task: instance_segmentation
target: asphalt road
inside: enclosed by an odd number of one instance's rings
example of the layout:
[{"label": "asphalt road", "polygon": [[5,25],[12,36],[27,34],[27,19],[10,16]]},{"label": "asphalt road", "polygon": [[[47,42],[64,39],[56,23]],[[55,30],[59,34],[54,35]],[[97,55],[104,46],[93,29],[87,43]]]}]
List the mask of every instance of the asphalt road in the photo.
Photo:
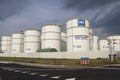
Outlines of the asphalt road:
[{"label": "asphalt road", "polygon": [[85,68],[67,68],[69,69],[63,68],[52,68],[36,67],[32,67],[24,66],[13,64],[0,64],[0,80],[120,80],[120,67],[110,67],[112,66],[105,67],[101,67]]}]

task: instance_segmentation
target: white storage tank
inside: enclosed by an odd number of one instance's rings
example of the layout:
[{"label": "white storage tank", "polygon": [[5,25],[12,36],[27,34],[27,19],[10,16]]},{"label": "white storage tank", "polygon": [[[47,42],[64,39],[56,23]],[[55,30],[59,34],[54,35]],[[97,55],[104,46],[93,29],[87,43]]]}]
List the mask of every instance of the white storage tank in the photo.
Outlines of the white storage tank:
[{"label": "white storage tank", "polygon": [[67,41],[66,37],[66,33],[62,32],[61,33],[61,51],[66,51],[67,44],[66,46],[67,43],[65,42]]},{"label": "white storage tank", "polygon": [[5,53],[10,53],[11,51],[11,36],[2,36],[1,47],[1,51]]},{"label": "white storage tank", "polygon": [[112,50],[116,51],[120,51],[120,35],[115,35],[111,36],[108,36],[107,39],[110,40],[111,40],[111,44]]},{"label": "white storage tank", "polygon": [[23,38],[24,36],[22,32],[20,33],[13,33],[12,36],[11,49],[11,53],[23,53],[24,49]]},{"label": "white storage tank", "polygon": [[41,46],[41,37],[40,39],[41,35],[41,31],[39,30],[27,30],[25,31],[24,32],[24,53],[34,53],[38,51],[36,50],[40,50]]},{"label": "white storage tank", "polygon": [[42,42],[41,40],[42,44],[42,49],[49,48],[54,48],[58,51],[61,51],[60,47],[61,48],[60,44],[61,40],[60,42],[61,34],[61,30],[59,26],[55,25],[46,25],[42,27],[42,34],[41,38]]},{"label": "white storage tank", "polygon": [[99,44],[98,39],[99,41],[99,37],[97,36],[93,36],[93,51],[98,51]]},{"label": "white storage tank", "polygon": [[90,49],[90,31],[89,26],[90,28],[90,24],[88,19],[70,19],[72,20],[68,20],[66,24],[67,30],[67,51],[70,52],[74,52],[85,51],[89,51]]},{"label": "white storage tank", "polygon": [[102,39],[100,40],[99,41],[99,50],[109,50],[109,48],[108,41],[106,39]]}]

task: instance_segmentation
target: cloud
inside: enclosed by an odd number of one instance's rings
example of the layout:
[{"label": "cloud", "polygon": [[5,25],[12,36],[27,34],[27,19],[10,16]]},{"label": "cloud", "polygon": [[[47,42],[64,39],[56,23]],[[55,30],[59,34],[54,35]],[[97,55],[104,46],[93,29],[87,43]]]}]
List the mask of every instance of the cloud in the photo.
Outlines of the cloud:
[{"label": "cloud", "polygon": [[4,17],[4,18],[12,15],[16,13],[16,11],[18,11],[23,8],[25,7],[28,2],[28,0],[0,0],[0,16]]},{"label": "cloud", "polygon": [[[0,36],[3,35],[10,34],[16,32],[18,32],[22,30],[31,29],[41,29],[42,25],[53,24],[55,24],[64,23],[66,19],[67,19],[74,15],[74,13],[70,11],[66,11],[62,10],[60,4],[58,0],[54,1],[54,3],[50,1],[50,4],[49,1],[45,2],[44,0],[30,0],[30,2],[26,2],[27,4],[23,6],[24,7],[18,9],[17,11],[15,10],[13,10],[12,14],[4,18],[4,20],[0,22],[0,34],[1,32]],[[3,12],[6,13],[6,12],[7,11]],[[4,16],[6,16],[5,14]]]},{"label": "cloud", "polygon": [[[119,23],[120,15],[119,17],[120,12],[119,7],[120,9],[120,1],[118,0],[63,0],[63,8],[67,10],[71,10],[81,15],[82,14],[86,14],[83,16],[89,16],[91,20],[92,28],[93,28],[97,29],[97,31],[99,31],[99,33],[101,33],[101,36],[103,32],[109,34],[109,35],[114,34],[120,34],[120,30],[118,29],[120,26],[120,21]],[[103,29],[102,30],[101,32],[101,29]],[[99,30],[98,29],[100,29],[100,30]]]},{"label": "cloud", "polygon": [[[114,0],[63,0],[63,5],[65,9],[72,9],[82,12],[83,10],[83,12],[90,9],[99,8],[102,6],[104,6],[110,3],[114,2]],[[118,0],[116,0],[116,1],[117,1]]]},{"label": "cloud", "polygon": [[3,35],[9,34],[23,30],[30,29],[39,29],[43,26],[41,25],[53,24],[57,24],[67,22],[65,21],[76,16],[89,17],[91,20],[91,25],[94,30],[95,35],[97,32],[99,36],[103,34],[101,33],[105,33],[116,34],[120,33],[119,29],[120,23],[119,24],[120,15],[119,17],[120,12],[119,7],[120,9],[120,1],[118,0],[61,0],[63,1],[57,0],[53,1],[47,0],[0,0],[0,17],[1,17],[4,19],[0,21],[0,37]]}]

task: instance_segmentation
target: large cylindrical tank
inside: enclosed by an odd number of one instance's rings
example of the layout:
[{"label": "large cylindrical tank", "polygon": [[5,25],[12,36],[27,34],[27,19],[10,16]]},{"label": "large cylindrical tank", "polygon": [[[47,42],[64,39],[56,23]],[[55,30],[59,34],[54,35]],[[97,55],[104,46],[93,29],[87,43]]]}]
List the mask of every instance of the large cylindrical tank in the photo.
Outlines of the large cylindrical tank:
[{"label": "large cylindrical tank", "polygon": [[116,51],[120,51],[120,35],[112,35],[114,36],[109,36],[107,37],[108,41],[111,41],[110,45],[111,44],[110,46],[112,47],[112,50]]},{"label": "large cylindrical tank", "polygon": [[41,38],[42,42],[41,40],[42,44],[42,49],[49,48],[54,48],[58,51],[60,51],[61,45],[60,47],[60,43],[61,33],[60,34],[61,30],[60,27],[56,25],[46,25],[42,27],[42,34]]},{"label": "large cylindrical tank", "polygon": [[109,48],[108,41],[106,39],[102,39],[100,40],[99,41],[99,50],[109,50]]},{"label": "large cylindrical tank", "polygon": [[11,51],[11,36],[2,36],[1,47],[1,51],[5,53],[10,53]]},{"label": "large cylindrical tank", "polygon": [[38,51],[36,50],[40,50],[41,46],[41,38],[40,40],[41,35],[41,31],[39,30],[27,30],[25,31],[24,32],[24,53],[33,53]]},{"label": "large cylindrical tank", "polygon": [[67,30],[67,51],[70,52],[74,52],[85,51],[89,51],[90,49],[90,31],[89,26],[90,28],[90,24],[88,19],[70,19],[72,20],[68,20],[66,24]]},{"label": "large cylindrical tank", "polygon": [[98,50],[99,42],[98,41],[99,37],[97,36],[93,36],[93,51],[97,51]]},{"label": "large cylindrical tank", "polygon": [[67,44],[66,46],[67,43],[65,42],[67,41],[66,37],[66,33],[62,32],[61,33],[61,51],[66,51]]},{"label": "large cylindrical tank", "polygon": [[12,36],[11,49],[11,53],[23,53],[24,49],[23,38],[24,37],[23,33],[13,33]]}]

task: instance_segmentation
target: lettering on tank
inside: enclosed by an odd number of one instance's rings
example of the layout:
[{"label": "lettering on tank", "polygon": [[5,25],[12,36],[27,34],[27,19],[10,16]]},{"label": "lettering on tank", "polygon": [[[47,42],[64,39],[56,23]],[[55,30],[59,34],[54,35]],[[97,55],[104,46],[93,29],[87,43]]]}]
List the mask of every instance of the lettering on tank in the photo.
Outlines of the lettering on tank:
[{"label": "lettering on tank", "polygon": [[81,48],[83,46],[79,45],[73,45],[73,48]]},{"label": "lettering on tank", "polygon": [[77,40],[88,40],[88,36],[84,35],[76,35],[75,38]]}]

